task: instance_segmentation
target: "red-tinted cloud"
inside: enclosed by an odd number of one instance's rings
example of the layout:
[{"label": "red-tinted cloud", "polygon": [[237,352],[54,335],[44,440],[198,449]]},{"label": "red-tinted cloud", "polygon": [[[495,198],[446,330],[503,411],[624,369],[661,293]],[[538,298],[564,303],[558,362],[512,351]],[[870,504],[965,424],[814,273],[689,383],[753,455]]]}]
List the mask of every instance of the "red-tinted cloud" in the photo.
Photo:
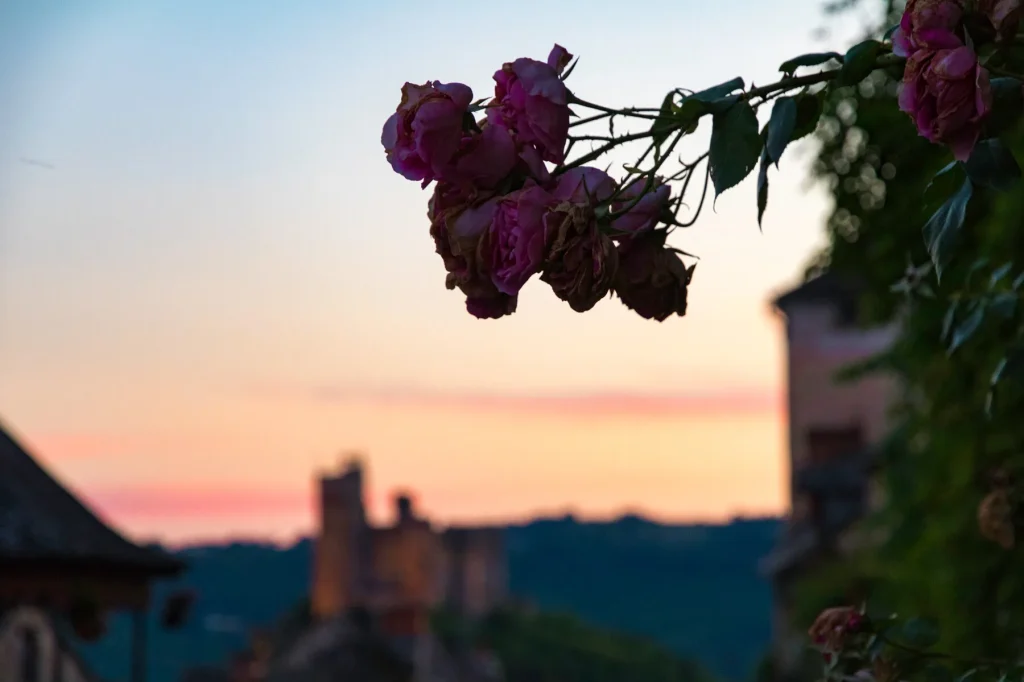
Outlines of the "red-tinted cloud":
[{"label": "red-tinted cloud", "polygon": [[143,518],[155,519],[214,518],[302,513],[308,511],[312,502],[312,496],[309,490],[283,490],[232,488],[200,488],[163,486],[159,487],[142,485],[138,486],[115,488],[101,488],[84,491],[84,496],[95,509],[106,517],[127,520]]}]

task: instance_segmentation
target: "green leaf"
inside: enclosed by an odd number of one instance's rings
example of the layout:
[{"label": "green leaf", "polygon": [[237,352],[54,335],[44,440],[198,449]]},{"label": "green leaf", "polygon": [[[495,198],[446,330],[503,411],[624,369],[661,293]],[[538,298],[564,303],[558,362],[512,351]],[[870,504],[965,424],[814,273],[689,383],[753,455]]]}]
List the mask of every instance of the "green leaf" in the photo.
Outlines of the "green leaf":
[{"label": "green leaf", "polygon": [[695,130],[701,116],[711,113],[719,113],[728,110],[740,97],[733,92],[743,88],[745,84],[742,78],[737,78],[682,98],[678,105],[675,102],[676,92],[668,93],[659,112],[659,116],[652,128],[652,138],[657,145],[662,144],[673,130],[682,130],[689,134]]},{"label": "green leaf", "polygon": [[925,243],[935,269],[936,277],[940,278],[943,270],[950,261],[966,217],[967,206],[973,194],[973,184],[967,178],[958,191],[945,202],[932,216],[923,228]]},{"label": "green leaf", "polygon": [[990,384],[986,399],[985,407],[986,415],[991,417],[995,409],[1000,386],[1004,382],[1011,380],[1018,381],[1024,376],[1024,346],[1018,340],[1006,353],[997,364],[990,378]]},{"label": "green leaf", "polygon": [[922,206],[926,212],[933,213],[954,194],[963,182],[966,175],[963,171],[962,166],[959,162],[953,161],[936,173],[926,187],[922,196]]},{"label": "green leaf", "polygon": [[1024,273],[1021,273],[1014,279],[1011,286],[1014,291],[1019,290],[1024,283]]},{"label": "green leaf", "polygon": [[1013,262],[1008,262],[994,270],[990,277],[989,284],[990,289],[994,287],[1009,273],[1013,266]]},{"label": "green leaf", "polygon": [[911,647],[918,649],[927,649],[935,645],[939,640],[940,631],[937,622],[931,618],[918,617],[906,621],[901,629],[901,640]]},{"label": "green leaf", "polygon": [[817,128],[823,110],[825,91],[821,90],[816,93],[803,93],[797,97],[797,113],[796,122],[790,144],[814,132]]},{"label": "green leaf", "polygon": [[866,40],[849,49],[843,59],[840,76],[840,82],[844,85],[854,85],[865,79],[876,67],[875,63],[882,45],[877,40]]},{"label": "green leaf", "polygon": [[710,174],[717,196],[738,184],[748,175],[757,163],[762,149],[762,139],[759,133],[757,117],[751,106],[745,101],[740,101],[725,112],[714,116],[709,155]]},{"label": "green leaf", "polygon": [[993,297],[988,306],[995,314],[1002,318],[1007,320],[1012,319],[1015,313],[1018,300],[1017,294],[1010,292],[1001,292]]},{"label": "green leaf", "polygon": [[738,77],[729,81],[695,93],[685,99],[693,99],[708,103],[724,98],[738,90],[743,89],[746,83],[742,78]]},{"label": "green leaf", "polygon": [[999,138],[992,138],[978,142],[971,155],[964,165],[967,174],[975,184],[988,187],[1002,191],[1006,191],[1013,188],[1021,179],[1021,169],[1012,153]]},{"label": "green leaf", "polygon": [[794,97],[781,97],[774,104],[767,131],[767,140],[765,146],[768,158],[778,166],[781,157],[792,138],[796,126],[798,111],[798,103]]},{"label": "green leaf", "polygon": [[968,315],[955,327],[948,351],[951,354],[969,340],[980,327],[983,321],[986,310],[982,303],[975,301],[970,307]]},{"label": "green leaf", "polygon": [[966,671],[960,675],[956,678],[956,682],[967,682],[973,678],[976,674],[978,672],[978,668],[971,668]]},{"label": "green leaf", "polygon": [[835,52],[827,52],[825,53],[814,53],[806,54],[796,57],[785,62],[779,67],[779,71],[789,75],[793,74],[798,67],[811,67],[821,65],[833,60],[839,61],[842,59],[841,55]]},{"label": "green leaf", "polygon": [[760,166],[757,183],[757,204],[758,212],[757,216],[759,229],[762,229],[762,219],[767,206],[768,196],[768,179],[767,175],[770,164],[770,160],[767,151],[767,147],[761,151]]},{"label": "green leaf", "polygon": [[1024,348],[1019,343],[1008,350],[1004,357],[1000,360],[992,374],[990,380],[990,386],[994,387],[1002,381],[1008,378],[1019,378],[1024,370]]},{"label": "green leaf", "polygon": [[959,301],[954,301],[947,310],[944,317],[940,339],[944,342],[949,340],[958,309]]},{"label": "green leaf", "polygon": [[676,123],[675,116],[675,98],[676,94],[674,91],[667,94],[663,101],[657,118],[651,129],[651,133],[654,144],[659,146],[665,142],[669,134],[669,132]]},{"label": "green leaf", "polygon": [[1024,84],[1018,79],[1010,77],[991,78],[990,85],[993,104],[991,113],[986,124],[989,134],[999,134],[1017,122],[1024,113]]},{"label": "green leaf", "polygon": [[978,257],[973,261],[969,267],[965,277],[964,287],[969,289],[972,280],[977,273],[988,266],[990,262],[987,257]]}]

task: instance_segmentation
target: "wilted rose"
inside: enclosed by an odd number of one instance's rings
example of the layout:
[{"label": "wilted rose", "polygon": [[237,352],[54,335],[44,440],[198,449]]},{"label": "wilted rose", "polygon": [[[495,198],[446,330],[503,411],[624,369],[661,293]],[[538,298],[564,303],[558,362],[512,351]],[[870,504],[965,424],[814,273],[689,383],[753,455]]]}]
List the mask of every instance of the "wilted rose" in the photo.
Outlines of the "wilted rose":
[{"label": "wilted rose", "polygon": [[663,230],[653,230],[641,233],[619,247],[619,265],[613,289],[626,306],[646,319],[663,321],[672,315],[685,316],[687,305],[687,291],[694,268],[685,266],[678,254],[665,246],[667,232]]},{"label": "wilted rose", "polygon": [[576,167],[568,170],[557,177],[551,192],[556,199],[577,203],[584,203],[590,201],[603,201],[608,199],[616,192],[616,183],[608,174],[598,168],[588,167]]},{"label": "wilted rose", "polygon": [[647,178],[638,178],[625,189],[621,195],[622,200],[614,202],[612,206],[613,212],[620,212],[627,208],[642,194],[642,198],[624,214],[614,219],[612,223],[613,230],[622,233],[634,233],[651,229],[656,226],[668,204],[670,196],[670,188],[660,179],[655,179],[650,190],[643,194],[647,182]]},{"label": "wilted rose", "polygon": [[549,57],[549,64],[524,57],[506,64],[494,74],[496,106],[488,109],[488,117],[510,128],[516,135],[519,143],[535,146],[543,159],[555,163],[563,163],[565,156],[565,148],[568,135],[570,113],[568,105],[568,91],[559,76],[564,65],[572,57],[557,45]]},{"label": "wilted rose", "polygon": [[584,312],[589,310],[609,292],[618,268],[618,253],[615,245],[609,237],[601,233],[592,207],[586,204],[563,202],[547,215],[546,220],[551,228],[552,237],[541,279],[550,285],[556,296],[567,302],[575,312]]},{"label": "wilted rose", "polygon": [[912,117],[921,135],[932,142],[946,144],[958,161],[967,161],[980,136],[982,125],[993,107],[988,72],[979,64],[975,52],[969,47],[961,45],[953,49],[919,50],[908,59],[899,96],[899,108]]},{"label": "wilted rose", "polygon": [[893,52],[899,56],[909,57],[922,49],[952,49],[963,44],[959,36],[964,13],[962,3],[957,0],[908,0],[898,28],[892,35]]},{"label": "wilted rose", "polygon": [[1003,39],[1010,39],[1016,35],[1024,9],[1021,0],[978,0],[978,11],[986,17],[999,37]]},{"label": "wilted rose", "polygon": [[457,288],[466,295],[466,305],[468,312],[479,318],[496,318],[516,312],[517,298],[498,291],[482,259],[483,238],[493,218],[496,203],[496,199],[478,199],[476,204],[459,203],[461,196],[451,185],[439,183],[430,203],[431,235],[435,243],[435,250],[442,258],[447,273],[445,286],[449,289]]},{"label": "wilted rose", "polygon": [[983,537],[998,544],[1005,549],[1012,549],[1015,544],[1015,529],[1013,521],[1013,508],[1007,488],[1000,488],[993,491],[983,499],[978,509],[978,521],[979,529]]},{"label": "wilted rose", "polygon": [[472,91],[468,86],[458,83],[445,84],[436,81],[422,85],[405,84],[402,89],[402,99],[396,111],[384,124],[381,140],[392,168],[407,179],[423,182],[424,186],[434,179],[441,177],[462,143],[465,117],[472,99]]},{"label": "wilted rose", "polygon": [[483,247],[485,263],[498,290],[510,296],[516,295],[529,278],[541,270],[544,260],[547,242],[546,216],[555,203],[553,197],[540,186],[532,183],[522,189],[500,198],[495,204]]},{"label": "wilted rose", "polygon": [[824,610],[815,620],[808,632],[813,642],[829,651],[834,652],[842,651],[849,635],[863,631],[867,623],[866,617],[857,609],[853,607],[836,607]]}]

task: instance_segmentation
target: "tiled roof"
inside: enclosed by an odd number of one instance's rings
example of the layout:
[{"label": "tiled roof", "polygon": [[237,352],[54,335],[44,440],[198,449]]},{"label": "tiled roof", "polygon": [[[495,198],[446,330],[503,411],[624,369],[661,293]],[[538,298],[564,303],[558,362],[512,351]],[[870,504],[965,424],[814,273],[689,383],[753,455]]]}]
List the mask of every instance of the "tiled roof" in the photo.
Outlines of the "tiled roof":
[{"label": "tiled roof", "polygon": [[57,561],[74,561],[134,568],[155,576],[175,574],[185,568],[183,563],[164,552],[135,545],[108,526],[58,482],[21,446],[4,425],[0,422],[0,560]]}]

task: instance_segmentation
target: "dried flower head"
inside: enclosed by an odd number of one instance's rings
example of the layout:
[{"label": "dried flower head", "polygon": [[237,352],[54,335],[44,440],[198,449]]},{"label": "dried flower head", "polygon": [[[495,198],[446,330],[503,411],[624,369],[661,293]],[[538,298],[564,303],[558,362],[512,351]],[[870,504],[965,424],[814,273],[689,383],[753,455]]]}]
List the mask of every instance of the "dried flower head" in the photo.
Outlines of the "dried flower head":
[{"label": "dried flower head", "polygon": [[830,652],[837,652],[843,649],[849,634],[855,634],[863,630],[867,622],[866,616],[859,610],[853,607],[846,606],[826,609],[817,617],[808,632],[809,636],[815,644]]},{"label": "dried flower head", "polygon": [[978,524],[981,534],[987,539],[995,542],[1005,549],[1012,549],[1015,544],[1015,530],[1012,517],[1013,508],[1007,488],[998,488],[987,495],[980,504],[978,510]]}]

